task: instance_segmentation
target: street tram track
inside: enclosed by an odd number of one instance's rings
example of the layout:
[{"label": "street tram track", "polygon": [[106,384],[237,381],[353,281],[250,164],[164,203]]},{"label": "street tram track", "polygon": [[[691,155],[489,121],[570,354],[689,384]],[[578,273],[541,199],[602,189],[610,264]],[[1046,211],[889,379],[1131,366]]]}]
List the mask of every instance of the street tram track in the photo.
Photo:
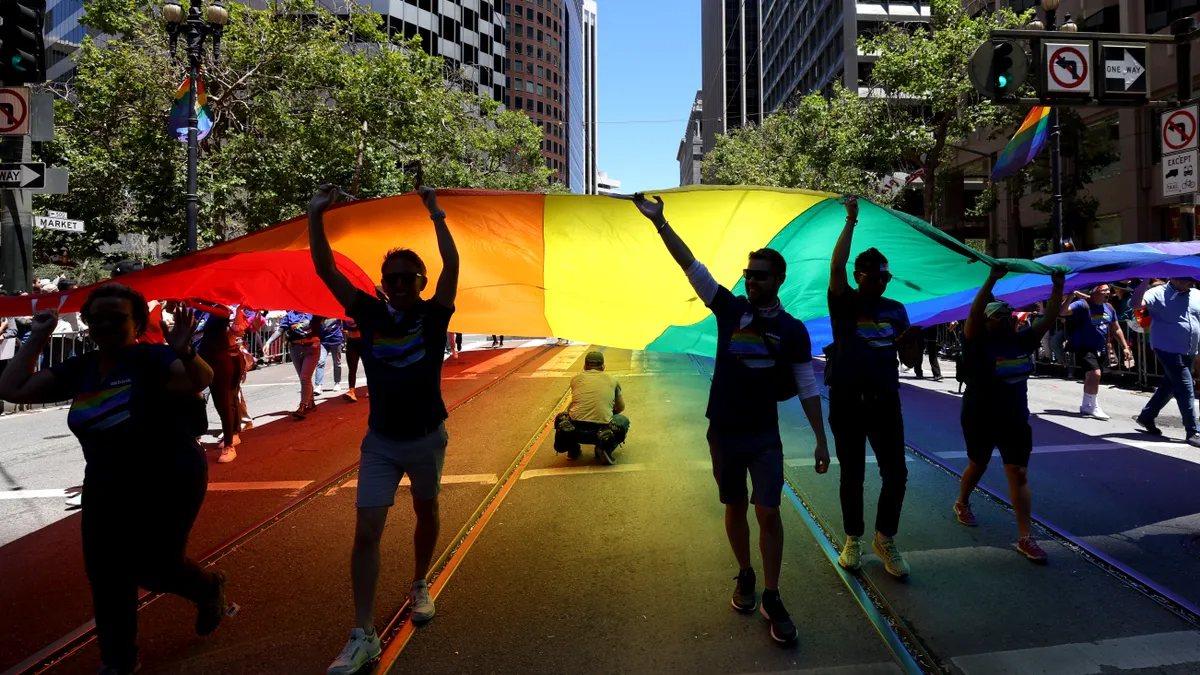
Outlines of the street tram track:
[{"label": "street tram track", "polygon": [[[353,478],[359,467],[359,462],[354,462],[331,477],[308,489],[266,518],[213,548],[196,561],[203,567],[209,568],[301,509],[319,496]],[[95,639],[94,618],[0,675],[40,675],[85,647]],[[447,407],[447,411],[451,413],[479,397],[500,383],[554,349],[556,345],[546,345]],[[139,612],[162,595],[140,590],[138,605]],[[496,485],[503,485],[503,480]]]},{"label": "street tram track", "polygon": [[[840,566],[837,561],[842,542],[797,483],[785,471],[784,495],[793,506],[831,565],[872,625],[902,671],[906,675],[942,674],[948,671],[889,602],[884,594],[867,574],[851,573]],[[712,376],[696,356],[688,355],[699,372],[711,382]]]}]

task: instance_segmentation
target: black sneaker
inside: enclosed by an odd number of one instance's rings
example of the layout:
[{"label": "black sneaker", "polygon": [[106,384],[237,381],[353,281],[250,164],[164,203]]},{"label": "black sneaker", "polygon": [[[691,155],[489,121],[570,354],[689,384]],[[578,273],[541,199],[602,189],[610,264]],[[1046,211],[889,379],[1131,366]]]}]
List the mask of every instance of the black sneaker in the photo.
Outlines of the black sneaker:
[{"label": "black sneaker", "polygon": [[797,638],[797,630],[788,613],[782,604],[778,591],[764,591],[763,599],[760,609],[762,616],[768,620],[770,625],[770,635],[776,642],[782,645],[788,645],[794,643]]},{"label": "black sneaker", "polygon": [[195,628],[197,635],[206,636],[214,632],[221,622],[225,612],[225,597],[226,577],[222,572],[218,571],[212,574],[213,594],[205,601],[198,604],[198,613]]},{"label": "black sneaker", "polygon": [[744,569],[735,578],[737,582],[731,601],[733,608],[739,612],[748,614],[753,612],[758,607],[758,597],[756,591],[756,577],[753,569]]},{"label": "black sneaker", "polygon": [[578,460],[581,456],[581,447],[577,444],[572,448],[567,451],[567,456],[568,460]]},{"label": "black sneaker", "polygon": [[1194,447],[1200,448],[1200,434],[1194,434],[1187,437],[1185,441],[1188,444]]},{"label": "black sneaker", "polygon": [[1134,417],[1135,423],[1144,431],[1153,435],[1160,436],[1162,435],[1162,431],[1156,426],[1153,420],[1148,420],[1143,418],[1139,415]]},{"label": "black sneaker", "polygon": [[594,447],[594,457],[600,464],[610,465],[616,464],[612,454],[612,449],[604,445],[597,443]]}]

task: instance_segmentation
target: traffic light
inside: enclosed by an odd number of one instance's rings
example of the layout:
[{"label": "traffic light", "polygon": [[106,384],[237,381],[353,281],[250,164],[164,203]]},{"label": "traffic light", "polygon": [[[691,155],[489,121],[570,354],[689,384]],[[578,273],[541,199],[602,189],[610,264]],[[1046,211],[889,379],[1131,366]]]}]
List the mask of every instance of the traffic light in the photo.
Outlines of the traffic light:
[{"label": "traffic light", "polygon": [[1024,49],[1015,42],[1008,40],[991,40],[980,45],[969,59],[969,73],[977,91],[985,96],[994,100],[1015,94],[1028,77],[1029,61]]},{"label": "traffic light", "polygon": [[44,53],[43,30],[46,0],[0,0],[0,81],[7,85],[15,85],[44,81]]}]

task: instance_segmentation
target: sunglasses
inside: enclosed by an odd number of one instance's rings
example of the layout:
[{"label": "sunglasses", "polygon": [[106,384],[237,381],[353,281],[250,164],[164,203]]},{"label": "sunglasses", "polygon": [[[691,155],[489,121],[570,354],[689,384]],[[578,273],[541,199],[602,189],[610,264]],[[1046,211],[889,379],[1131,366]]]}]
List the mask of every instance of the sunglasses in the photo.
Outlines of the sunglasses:
[{"label": "sunglasses", "polygon": [[398,282],[408,285],[415,283],[418,278],[424,278],[424,274],[413,272],[393,272],[395,273],[384,274],[382,278],[386,284],[394,285]]},{"label": "sunglasses", "polygon": [[886,284],[893,278],[891,272],[869,272],[860,270],[859,273],[863,275],[865,278],[878,279],[881,283]]},{"label": "sunglasses", "polygon": [[743,278],[747,280],[764,281],[773,276],[774,276],[771,272],[763,270],[759,270],[743,269]]},{"label": "sunglasses", "polygon": [[105,312],[107,313],[92,314],[87,317],[87,322],[91,325],[106,323],[112,325],[122,325],[129,319],[130,315],[126,313],[116,312]]}]

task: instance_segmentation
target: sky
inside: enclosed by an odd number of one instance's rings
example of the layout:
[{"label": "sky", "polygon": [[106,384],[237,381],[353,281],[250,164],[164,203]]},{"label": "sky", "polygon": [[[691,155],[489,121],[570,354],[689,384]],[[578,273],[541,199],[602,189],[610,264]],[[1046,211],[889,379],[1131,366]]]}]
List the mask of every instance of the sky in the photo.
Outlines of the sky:
[{"label": "sky", "polygon": [[[597,0],[598,10],[597,62],[598,72],[598,169],[621,181],[623,193],[679,186],[679,170],[676,155],[696,91],[702,87],[700,40],[700,0]],[[627,123],[647,120],[664,121],[660,123]]]}]

